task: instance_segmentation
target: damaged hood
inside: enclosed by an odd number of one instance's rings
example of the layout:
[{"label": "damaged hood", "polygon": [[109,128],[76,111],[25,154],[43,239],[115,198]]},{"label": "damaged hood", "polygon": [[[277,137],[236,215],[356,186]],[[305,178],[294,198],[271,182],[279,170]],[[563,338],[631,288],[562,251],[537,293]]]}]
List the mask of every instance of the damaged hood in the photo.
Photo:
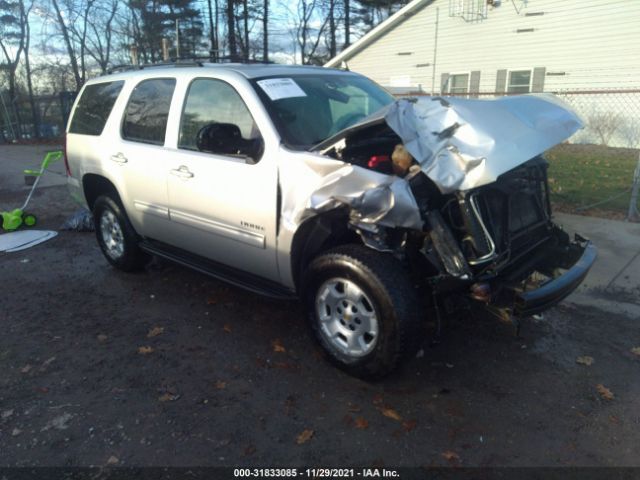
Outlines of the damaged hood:
[{"label": "damaged hood", "polygon": [[443,193],[470,189],[494,182],[501,175],[565,140],[583,126],[582,121],[570,107],[555,96],[548,94],[532,94],[527,95],[504,97],[494,100],[474,100],[451,97],[423,97],[398,100],[356,124],[315,146],[312,151],[323,152],[339,145],[341,141],[356,132],[385,122],[399,136],[406,148],[420,165],[422,170],[438,187]]}]

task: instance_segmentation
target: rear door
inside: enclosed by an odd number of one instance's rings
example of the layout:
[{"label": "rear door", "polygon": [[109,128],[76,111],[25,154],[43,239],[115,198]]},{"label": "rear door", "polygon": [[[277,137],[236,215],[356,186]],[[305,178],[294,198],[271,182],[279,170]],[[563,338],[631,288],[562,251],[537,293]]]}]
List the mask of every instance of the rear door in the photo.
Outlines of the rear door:
[{"label": "rear door", "polygon": [[176,84],[176,78],[148,78],[137,83],[129,95],[119,127],[119,139],[105,146],[108,151],[108,161],[110,168],[119,178],[118,187],[128,215],[136,231],[145,236],[165,241],[170,238],[167,234],[169,215],[166,174],[169,162],[170,152],[164,148],[168,119]]},{"label": "rear door", "polygon": [[[175,152],[168,161],[168,184],[170,217],[174,236],[173,243],[182,248],[220,263],[272,280],[278,280],[276,260],[277,182],[277,167],[274,153],[277,149],[277,142],[266,141],[243,97],[228,81],[212,78],[197,78],[190,81],[186,88]],[[244,96],[250,95],[245,89]]]}]

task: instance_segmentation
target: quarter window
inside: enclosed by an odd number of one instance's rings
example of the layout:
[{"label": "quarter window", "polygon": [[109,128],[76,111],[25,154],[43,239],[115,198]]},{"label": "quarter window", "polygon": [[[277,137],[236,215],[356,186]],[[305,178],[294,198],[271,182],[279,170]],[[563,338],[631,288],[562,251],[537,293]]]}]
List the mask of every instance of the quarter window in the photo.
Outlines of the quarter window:
[{"label": "quarter window", "polygon": [[132,141],[160,145],[164,144],[168,116],[171,102],[176,83],[175,79],[151,79],[140,82],[131,93],[125,112],[122,127],[122,138]]},{"label": "quarter window", "polygon": [[69,129],[70,133],[100,136],[115,102],[123,86],[124,81],[116,81],[103,83],[87,85],[84,89],[76,107]]},{"label": "quarter window", "polygon": [[521,70],[519,71],[513,71],[509,72],[508,85],[507,91],[510,93],[530,93],[531,77],[531,70]]},{"label": "quarter window", "polygon": [[178,147],[182,149],[201,151],[225,155],[237,155],[249,157],[255,162],[261,157],[262,138],[255,122],[245,103],[235,89],[227,83],[217,79],[196,79],[190,84],[185,102],[180,129]]}]

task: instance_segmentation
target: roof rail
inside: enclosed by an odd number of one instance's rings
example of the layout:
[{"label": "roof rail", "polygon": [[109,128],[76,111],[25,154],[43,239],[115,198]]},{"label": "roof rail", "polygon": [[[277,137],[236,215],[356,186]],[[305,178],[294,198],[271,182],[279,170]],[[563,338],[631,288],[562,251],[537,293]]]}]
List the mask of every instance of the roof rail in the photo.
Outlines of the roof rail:
[{"label": "roof rail", "polygon": [[106,72],[109,74],[111,74],[119,72],[135,70],[140,70],[148,68],[161,67],[196,67],[194,66],[202,67],[203,63],[199,61],[195,61],[188,59],[179,59],[174,61],[153,63],[136,65],[130,64],[115,65]]},{"label": "roof rail", "polygon": [[218,57],[213,61],[210,56],[196,56],[176,59],[172,58],[168,61],[164,62],[144,64],[137,65],[127,64],[116,65],[106,71],[109,74],[126,71],[139,70],[156,67],[203,67],[203,61],[211,63],[232,63],[255,64],[272,64],[275,62],[252,59],[243,59],[237,56],[222,56]]}]

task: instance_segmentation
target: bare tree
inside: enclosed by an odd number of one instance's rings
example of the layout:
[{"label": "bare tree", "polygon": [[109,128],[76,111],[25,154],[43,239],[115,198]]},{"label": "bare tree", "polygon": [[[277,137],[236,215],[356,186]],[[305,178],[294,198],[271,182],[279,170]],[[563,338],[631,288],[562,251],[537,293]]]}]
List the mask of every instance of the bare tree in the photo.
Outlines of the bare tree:
[{"label": "bare tree", "polygon": [[64,19],[58,0],[51,0],[56,16],[58,28],[63,38],[64,42],[70,62],[76,85],[76,91],[79,91],[83,83],[78,64],[75,50],[67,24]]},{"label": "bare tree", "polygon": [[89,27],[90,31],[84,35],[86,53],[93,58],[100,68],[102,74],[106,73],[111,59],[111,53],[113,48],[114,30],[114,21],[118,8],[118,0],[113,0],[109,3],[105,2],[99,2],[92,11],[90,7],[86,10],[86,18],[91,19],[86,22]]},{"label": "bare tree", "polygon": [[601,145],[608,145],[611,138],[619,128],[621,124],[621,118],[618,113],[610,112],[599,113],[594,113],[589,116],[587,122],[588,128],[596,134],[600,141]]},{"label": "bare tree", "polygon": [[300,50],[300,58],[302,64],[306,64],[311,63],[316,56],[325,30],[329,21],[328,16],[323,19],[318,27],[316,17],[320,4],[319,0],[299,0],[295,12],[293,12],[289,9],[290,14],[294,17],[296,40]]},{"label": "bare tree", "polygon": [[24,5],[22,0],[12,2],[10,1],[4,1],[0,3],[0,48],[5,59],[5,69],[7,73],[9,86],[8,90],[9,98],[19,130],[21,122],[19,109],[17,107],[16,73],[25,46],[26,36],[26,22]]},{"label": "bare tree", "polygon": [[262,17],[263,27],[263,44],[262,48],[263,52],[263,61],[268,63],[269,59],[269,50],[268,29],[269,7],[269,0],[263,0],[263,13]]},{"label": "bare tree", "polygon": [[24,0],[20,2],[22,16],[25,20],[25,45],[24,49],[25,69],[28,93],[30,107],[35,138],[40,138],[40,126],[39,117],[35,103],[30,59],[30,47],[31,33],[29,19],[29,15],[34,5],[34,1],[30,3],[28,8],[25,8]]}]

